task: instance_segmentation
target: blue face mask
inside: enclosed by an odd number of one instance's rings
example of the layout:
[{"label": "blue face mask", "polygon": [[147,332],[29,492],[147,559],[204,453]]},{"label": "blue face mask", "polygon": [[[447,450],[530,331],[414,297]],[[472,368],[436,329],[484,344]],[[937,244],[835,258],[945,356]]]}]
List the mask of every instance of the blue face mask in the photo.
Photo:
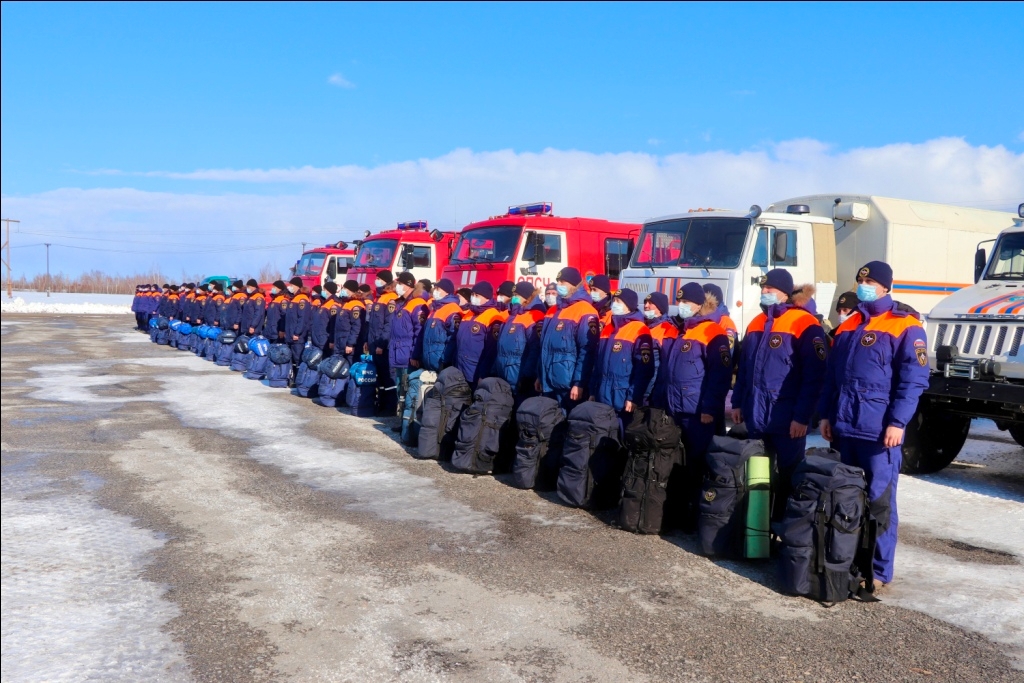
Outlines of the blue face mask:
[{"label": "blue face mask", "polygon": [[563,297],[567,297],[569,294],[569,286],[562,284],[557,284],[556,287],[558,294]]},{"label": "blue face mask", "polygon": [[649,320],[657,317],[659,313],[655,310],[651,310],[645,309],[643,312],[644,317]]},{"label": "blue face mask", "polygon": [[865,283],[859,283],[857,289],[857,295],[860,300],[864,302],[872,302],[878,300],[878,293],[875,286]]},{"label": "blue face mask", "polygon": [[769,307],[780,303],[778,296],[774,293],[762,293],[760,298],[760,302],[761,306],[765,307]]},{"label": "blue face mask", "polygon": [[684,305],[678,305],[678,317],[685,320],[690,318],[695,315],[695,311],[688,306]]},{"label": "blue face mask", "polygon": [[629,313],[629,310],[626,305],[620,302],[612,302],[610,309],[613,315],[625,315]]},{"label": "blue face mask", "polygon": [[515,295],[511,297],[510,302],[512,305],[519,305],[523,303],[523,302],[522,298],[517,295]]}]

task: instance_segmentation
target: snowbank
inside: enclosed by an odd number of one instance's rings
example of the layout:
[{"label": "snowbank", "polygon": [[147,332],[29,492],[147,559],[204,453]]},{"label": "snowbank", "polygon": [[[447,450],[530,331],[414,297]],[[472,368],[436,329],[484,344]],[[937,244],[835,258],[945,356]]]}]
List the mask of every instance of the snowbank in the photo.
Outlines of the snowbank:
[{"label": "snowbank", "polygon": [[14,313],[37,314],[41,313],[58,314],[95,314],[99,315],[120,314],[129,314],[133,295],[96,294],[92,293],[51,293],[50,298],[43,292],[16,291],[13,299],[7,298],[6,293],[0,294],[0,310],[4,313]]}]

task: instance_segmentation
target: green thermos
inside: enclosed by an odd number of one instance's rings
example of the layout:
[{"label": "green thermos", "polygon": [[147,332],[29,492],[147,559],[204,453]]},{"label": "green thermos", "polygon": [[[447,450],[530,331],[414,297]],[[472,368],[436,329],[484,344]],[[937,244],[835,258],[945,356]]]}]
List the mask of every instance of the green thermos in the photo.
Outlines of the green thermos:
[{"label": "green thermos", "polygon": [[770,553],[769,533],[770,499],[770,458],[766,456],[755,456],[749,458],[746,469],[747,505],[744,554],[746,558],[768,558]]}]

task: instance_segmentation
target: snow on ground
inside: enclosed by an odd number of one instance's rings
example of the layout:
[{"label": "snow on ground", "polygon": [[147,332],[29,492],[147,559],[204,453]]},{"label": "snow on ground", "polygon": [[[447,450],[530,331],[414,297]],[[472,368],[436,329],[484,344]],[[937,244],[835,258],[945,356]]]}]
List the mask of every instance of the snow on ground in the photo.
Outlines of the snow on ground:
[{"label": "snow on ground", "polygon": [[133,295],[98,294],[94,293],[51,293],[48,298],[45,292],[15,291],[13,299],[7,297],[5,292],[0,295],[0,310],[4,313],[23,313],[30,314],[37,313],[74,314],[130,314]]},{"label": "snow on ground", "polygon": [[[32,398],[73,403],[116,404],[128,401],[161,401],[188,426],[219,429],[222,433],[254,443],[250,455],[258,461],[274,465],[308,485],[339,492],[354,499],[351,508],[366,511],[385,519],[420,522],[453,533],[490,536],[497,533],[497,520],[492,516],[443,497],[430,478],[415,475],[380,454],[338,448],[306,433],[305,411],[272,397],[281,391],[244,378],[239,374],[189,374],[182,370],[205,371],[215,366],[190,354],[178,354],[165,358],[136,359],[130,363],[166,368],[169,372],[154,379],[153,393],[132,397],[99,396],[91,390],[138,379],[127,375],[96,375],[99,365],[111,366],[111,361],[32,367],[37,376],[29,382],[39,388]],[[231,400],[205,400],[219,395]]]},{"label": "snow on ground", "polygon": [[138,578],[152,551],[165,543],[151,531],[134,527],[130,519],[97,506],[85,492],[69,493],[57,489],[45,478],[6,466],[2,482],[2,648],[2,680],[7,681],[140,681],[181,681],[189,678],[182,650],[161,628],[178,614],[177,606],[163,598],[163,587]]}]

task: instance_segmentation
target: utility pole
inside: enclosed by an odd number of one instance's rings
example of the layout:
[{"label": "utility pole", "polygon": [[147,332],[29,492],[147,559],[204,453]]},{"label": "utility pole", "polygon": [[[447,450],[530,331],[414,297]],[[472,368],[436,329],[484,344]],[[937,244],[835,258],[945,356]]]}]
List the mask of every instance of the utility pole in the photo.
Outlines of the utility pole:
[{"label": "utility pole", "polygon": [[5,232],[3,244],[0,247],[0,253],[6,248],[6,258],[0,257],[4,266],[7,268],[7,294],[9,299],[12,298],[12,285],[10,243],[10,223],[20,223],[19,220],[3,218],[0,221],[4,222],[5,226]]},{"label": "utility pole", "polygon": [[49,299],[51,288],[51,283],[49,263],[49,248],[51,245],[51,243],[44,243],[46,248],[46,262],[47,276],[46,295]]},{"label": "utility pole", "polygon": [[307,242],[302,242],[302,252],[304,253],[305,251]]}]

